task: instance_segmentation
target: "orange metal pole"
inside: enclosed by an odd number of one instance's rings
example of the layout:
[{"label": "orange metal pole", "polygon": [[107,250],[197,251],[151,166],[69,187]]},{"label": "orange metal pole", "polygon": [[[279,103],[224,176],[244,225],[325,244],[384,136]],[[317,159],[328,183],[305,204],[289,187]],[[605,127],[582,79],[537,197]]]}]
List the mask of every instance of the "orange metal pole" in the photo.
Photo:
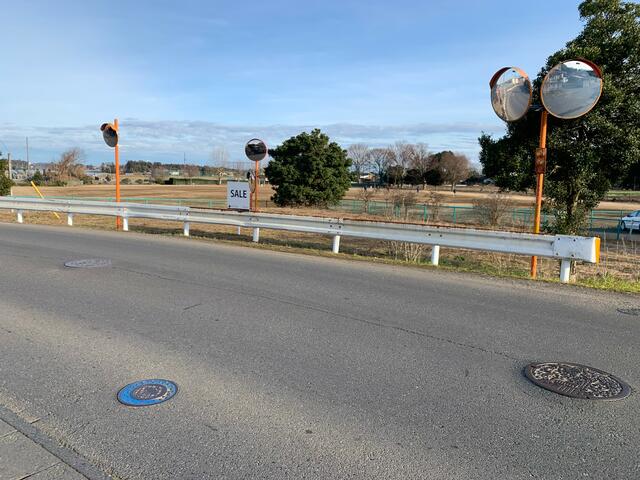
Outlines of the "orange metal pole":
[{"label": "orange metal pole", "polygon": [[256,211],[257,212],[259,208],[258,203],[258,192],[260,183],[259,174],[259,163],[261,162],[255,162],[255,180],[254,207],[254,211]]},{"label": "orange metal pole", "polygon": [[[536,204],[535,209],[533,233],[537,235],[540,231],[540,222],[542,198],[544,175],[544,173],[538,172],[537,174],[536,191]],[[542,150],[546,149],[547,127],[547,111],[543,109],[541,116],[539,147]],[[535,279],[537,276],[537,256],[531,256],[531,267],[530,272],[531,278]],[[545,163],[546,161],[546,153],[545,155]]]},{"label": "orange metal pole", "polygon": [[[118,135],[118,145],[117,143],[114,150],[115,156],[115,165],[116,191],[116,202],[120,204],[120,173],[119,150],[119,130],[118,121],[117,117],[114,121],[114,127]],[[119,230],[121,229],[122,219],[118,216],[116,219],[116,229]]]}]

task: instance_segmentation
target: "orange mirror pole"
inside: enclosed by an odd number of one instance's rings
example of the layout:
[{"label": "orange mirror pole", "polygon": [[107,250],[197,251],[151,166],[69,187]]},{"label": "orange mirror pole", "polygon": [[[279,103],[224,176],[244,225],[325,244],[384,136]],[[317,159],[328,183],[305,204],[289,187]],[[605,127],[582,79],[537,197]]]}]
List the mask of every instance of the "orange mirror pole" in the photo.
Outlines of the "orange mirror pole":
[{"label": "orange mirror pole", "polygon": [[255,165],[255,184],[254,191],[255,189],[254,196],[254,211],[256,211],[257,212],[259,208],[258,203],[258,192],[260,184],[259,170],[259,166],[260,162],[256,160]]},{"label": "orange mirror pole", "polygon": [[[533,234],[538,234],[540,231],[540,224],[542,197],[544,175],[546,168],[546,149],[547,127],[547,111],[543,108],[541,115],[539,147],[536,152],[535,171],[537,177],[536,188],[536,199]],[[530,274],[534,280],[537,276],[537,256],[532,256]]]},{"label": "orange mirror pole", "polygon": [[[119,146],[120,145],[116,144],[114,149],[115,159],[115,167],[116,189],[116,203],[120,203],[120,175],[119,152]],[[121,229],[122,220],[120,216],[116,216],[116,229],[119,230]],[[114,121],[114,128],[116,131],[116,133],[119,133],[118,119],[116,118]]]}]

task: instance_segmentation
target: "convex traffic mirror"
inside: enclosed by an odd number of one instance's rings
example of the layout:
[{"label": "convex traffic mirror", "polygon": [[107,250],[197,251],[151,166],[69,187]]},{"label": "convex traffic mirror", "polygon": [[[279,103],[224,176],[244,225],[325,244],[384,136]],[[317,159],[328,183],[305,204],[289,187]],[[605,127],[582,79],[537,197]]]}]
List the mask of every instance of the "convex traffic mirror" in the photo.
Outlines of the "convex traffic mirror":
[{"label": "convex traffic mirror", "polygon": [[258,162],[264,159],[267,155],[267,147],[264,141],[257,139],[253,139],[246,143],[245,149],[245,153],[248,158],[253,161]]},{"label": "convex traffic mirror", "polygon": [[494,74],[490,82],[491,92],[491,100],[494,111],[501,119],[508,122],[515,121],[523,117],[527,112],[531,104],[532,92],[532,88],[531,83],[526,73],[517,67],[504,67]]},{"label": "convex traffic mirror", "polygon": [[108,123],[103,123],[100,128],[103,134],[103,138],[106,144],[110,147],[114,148],[118,143],[118,135],[117,131],[112,124]]},{"label": "convex traffic mirror", "polygon": [[546,110],[555,117],[563,119],[573,119],[588,113],[597,103],[601,95],[603,84],[601,72],[595,64],[585,60],[568,60],[553,67],[544,78],[541,89],[541,100]]}]

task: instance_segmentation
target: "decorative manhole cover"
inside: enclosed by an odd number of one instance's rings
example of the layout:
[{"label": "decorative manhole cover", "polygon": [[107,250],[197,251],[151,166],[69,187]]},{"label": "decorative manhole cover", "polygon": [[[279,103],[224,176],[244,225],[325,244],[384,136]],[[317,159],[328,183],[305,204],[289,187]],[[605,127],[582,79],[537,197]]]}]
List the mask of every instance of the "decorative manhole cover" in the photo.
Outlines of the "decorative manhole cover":
[{"label": "decorative manhole cover", "polygon": [[171,398],[177,393],[178,389],[177,385],[173,382],[161,379],[150,379],[136,382],[123,387],[118,393],[118,401],[123,404],[131,406],[147,406],[161,403]]},{"label": "decorative manhole cover", "polygon": [[85,259],[69,261],[65,263],[65,267],[76,268],[93,268],[106,267],[111,266],[111,260],[105,259],[95,258],[97,259]]},{"label": "decorative manhole cover", "polygon": [[541,387],[556,393],[574,398],[594,400],[614,400],[623,398],[629,395],[631,391],[630,387],[621,380],[606,372],[590,367],[578,364],[562,363],[535,363],[527,366],[524,373],[532,382]]},{"label": "decorative manhole cover", "polygon": [[616,310],[619,311],[617,312],[624,314],[636,316],[640,316],[640,308],[620,308]]}]

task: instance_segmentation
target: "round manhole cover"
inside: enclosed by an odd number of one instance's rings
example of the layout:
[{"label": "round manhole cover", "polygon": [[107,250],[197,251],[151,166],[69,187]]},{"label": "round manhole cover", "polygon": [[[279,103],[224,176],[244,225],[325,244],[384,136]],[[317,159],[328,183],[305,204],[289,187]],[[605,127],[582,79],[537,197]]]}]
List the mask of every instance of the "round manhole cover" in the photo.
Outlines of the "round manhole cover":
[{"label": "round manhole cover", "polygon": [[640,316],[640,308],[620,308],[616,310],[618,311],[618,312],[623,314],[636,316]]},{"label": "round manhole cover", "polygon": [[525,375],[535,384],[543,388],[562,395],[580,399],[599,400],[614,400],[623,398],[629,395],[631,391],[630,387],[624,382],[611,374],[594,368],[578,364],[564,363],[536,363],[528,365],[525,369]]},{"label": "round manhole cover", "polygon": [[105,259],[95,258],[97,259],[84,259],[69,261],[65,263],[65,267],[74,268],[93,268],[106,267],[111,266],[111,260]]},{"label": "round manhole cover", "polygon": [[123,404],[131,406],[147,406],[161,403],[171,398],[177,393],[178,389],[177,385],[173,382],[161,379],[150,379],[136,382],[123,387],[118,393],[118,401]]}]

